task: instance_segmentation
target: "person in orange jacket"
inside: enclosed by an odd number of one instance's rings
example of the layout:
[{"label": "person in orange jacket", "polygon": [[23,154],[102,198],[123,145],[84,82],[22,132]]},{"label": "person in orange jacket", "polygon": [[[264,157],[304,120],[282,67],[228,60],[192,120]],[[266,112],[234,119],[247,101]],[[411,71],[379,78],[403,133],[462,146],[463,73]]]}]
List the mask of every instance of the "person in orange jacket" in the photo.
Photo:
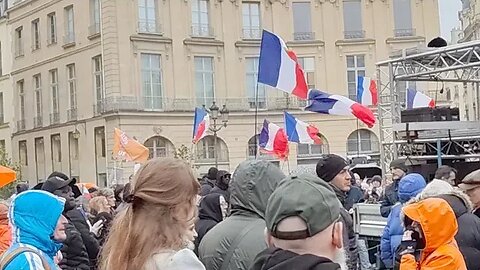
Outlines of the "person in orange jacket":
[{"label": "person in orange jacket", "polygon": [[9,207],[7,203],[5,201],[1,201],[3,202],[0,202],[0,255],[1,255],[10,247],[12,240],[12,235],[11,230],[8,219],[8,211]]},{"label": "person in orange jacket", "polygon": [[[429,198],[403,207],[405,231],[401,244],[403,251],[400,252],[401,258],[400,270],[466,270],[466,264],[454,238],[457,232],[458,227],[455,215],[451,207],[445,200],[438,198]],[[416,252],[421,249],[421,252]]]}]

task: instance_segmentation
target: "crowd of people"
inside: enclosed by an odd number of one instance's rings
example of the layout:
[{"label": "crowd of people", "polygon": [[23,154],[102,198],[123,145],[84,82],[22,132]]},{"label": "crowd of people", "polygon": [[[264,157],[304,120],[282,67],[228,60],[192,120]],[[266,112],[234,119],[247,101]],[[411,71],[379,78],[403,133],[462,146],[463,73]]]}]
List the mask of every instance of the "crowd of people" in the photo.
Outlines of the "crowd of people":
[{"label": "crowd of people", "polygon": [[203,270],[281,270],[285,269],[365,270],[372,269],[365,239],[360,239],[355,232],[352,207],[359,202],[379,204],[381,213],[387,220],[380,246],[380,256],[385,268],[405,270],[432,269],[480,270],[480,170],[473,172],[465,177],[460,185],[455,186],[456,170],[447,166],[440,167],[431,182],[418,173],[410,173],[404,162],[396,160],[391,163],[392,183],[383,188],[381,175],[363,179],[351,172],[348,162],[338,155],[330,154],[319,158],[315,172],[285,175],[279,167],[265,160],[248,160],[240,163],[232,174],[212,167],[203,178],[198,179],[189,164],[181,160],[168,158],[148,160],[126,185],[117,185],[111,188],[86,188],[62,173],[54,172],[42,183],[30,189],[24,185],[19,185],[16,194],[9,200],[0,202],[0,270],[25,269],[46,270],[50,269],[121,270],[141,269],[150,270],[175,270],[180,269]]}]

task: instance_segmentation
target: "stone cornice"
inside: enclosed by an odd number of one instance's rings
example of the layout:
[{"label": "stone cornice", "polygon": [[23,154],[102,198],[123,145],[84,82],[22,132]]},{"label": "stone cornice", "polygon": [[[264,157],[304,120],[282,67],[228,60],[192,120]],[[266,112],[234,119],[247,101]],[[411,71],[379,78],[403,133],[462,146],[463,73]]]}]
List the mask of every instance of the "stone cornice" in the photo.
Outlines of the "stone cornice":
[{"label": "stone cornice", "polygon": [[321,40],[310,40],[306,41],[287,41],[286,43],[287,47],[323,47],[325,44],[325,42]]},{"label": "stone cornice", "polygon": [[172,39],[157,35],[145,35],[141,34],[143,35],[131,35],[130,38],[131,41],[141,41],[157,43],[171,44],[172,43]]},{"label": "stone cornice", "polygon": [[214,46],[224,47],[224,42],[219,40],[206,38],[188,38],[183,40],[184,45],[197,45]]},{"label": "stone cornice", "polygon": [[261,40],[243,40],[235,42],[235,46],[238,47],[260,47],[261,43]]},{"label": "stone cornice", "polygon": [[336,46],[341,46],[358,45],[374,45],[376,41],[374,40],[376,39],[348,39],[344,40],[337,40],[335,43]]},{"label": "stone cornice", "polygon": [[413,42],[424,42],[426,41],[425,37],[419,36],[414,36],[410,37],[391,37],[386,39],[386,44],[404,43]]}]

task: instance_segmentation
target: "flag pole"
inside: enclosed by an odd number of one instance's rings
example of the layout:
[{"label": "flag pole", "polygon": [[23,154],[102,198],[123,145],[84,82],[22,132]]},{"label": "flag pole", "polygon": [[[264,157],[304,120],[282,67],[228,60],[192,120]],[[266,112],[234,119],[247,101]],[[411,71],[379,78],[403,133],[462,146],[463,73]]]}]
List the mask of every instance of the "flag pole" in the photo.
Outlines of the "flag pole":
[{"label": "flag pole", "polygon": [[359,121],[357,117],[356,121],[356,125],[357,135],[356,133],[357,141],[357,158],[359,158],[360,154],[360,136],[359,125]]},{"label": "flag pole", "polygon": [[194,167],[192,162],[194,155],[194,146],[195,144],[193,143],[193,139],[191,144],[190,151],[190,155],[189,160],[190,166],[193,168]]},{"label": "flag pole", "polygon": [[[258,146],[257,129],[258,121],[258,77],[255,86],[255,107],[254,126],[254,133],[255,143],[256,147]],[[259,152],[258,147],[257,150],[255,154],[255,159],[257,159],[259,155]]]}]

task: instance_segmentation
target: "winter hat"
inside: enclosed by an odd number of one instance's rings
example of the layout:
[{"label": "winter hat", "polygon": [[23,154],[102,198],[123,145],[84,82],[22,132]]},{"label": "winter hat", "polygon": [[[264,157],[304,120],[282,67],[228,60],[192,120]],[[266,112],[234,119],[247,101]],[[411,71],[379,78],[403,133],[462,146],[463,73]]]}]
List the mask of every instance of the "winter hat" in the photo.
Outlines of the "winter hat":
[{"label": "winter hat", "polygon": [[337,174],[341,172],[344,168],[348,166],[348,164],[345,159],[337,155],[333,154],[329,154],[327,155],[323,155],[318,162],[316,166],[316,172],[318,177],[327,182],[329,182],[333,180]]},{"label": "winter hat", "polygon": [[[268,229],[272,236],[278,239],[289,240],[296,240],[311,237],[324,230],[339,219],[340,215],[340,204],[335,194],[330,185],[314,176],[310,174],[304,174],[300,175],[292,175],[283,180],[269,198],[265,216],[265,221]],[[295,216],[301,218],[306,224],[306,229],[302,231],[288,232],[278,231],[278,225],[286,218]]]},{"label": "winter hat", "polygon": [[419,174],[415,173],[412,173],[407,175],[400,180],[398,188],[398,194],[400,202],[404,203],[411,199],[413,197],[414,197],[421,192],[423,191],[426,186],[426,182],[423,176]]},{"label": "winter hat", "polygon": [[404,172],[408,172],[408,169],[405,163],[405,161],[397,159],[395,160],[393,160],[390,164],[390,168],[395,169],[400,169],[404,171]]},{"label": "winter hat", "polygon": [[211,167],[208,171],[207,177],[212,180],[216,180],[217,178],[218,169],[214,167]]},{"label": "winter hat", "polygon": [[421,198],[432,197],[437,195],[446,194],[453,192],[454,188],[448,183],[446,181],[440,180],[434,180],[430,182],[420,194]]}]

